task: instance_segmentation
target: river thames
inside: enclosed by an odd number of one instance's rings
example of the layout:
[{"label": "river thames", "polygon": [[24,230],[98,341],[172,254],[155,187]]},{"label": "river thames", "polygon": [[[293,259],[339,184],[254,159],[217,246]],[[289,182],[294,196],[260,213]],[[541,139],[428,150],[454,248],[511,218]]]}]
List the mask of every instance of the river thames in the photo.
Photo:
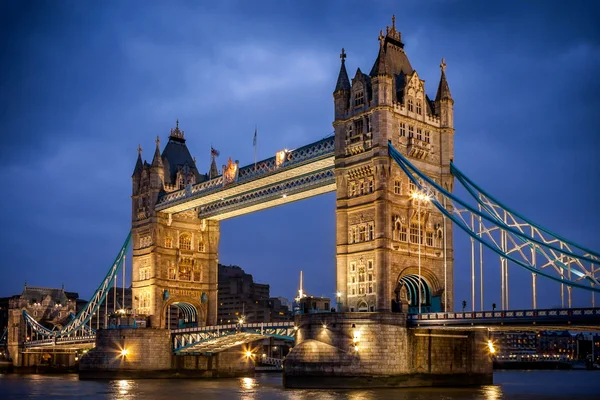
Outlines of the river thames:
[{"label": "river thames", "polygon": [[312,390],[283,389],[280,374],[258,374],[253,378],[210,380],[126,380],[80,381],[77,375],[0,375],[0,399],[121,399],[125,400],[142,399],[200,399],[205,400],[222,399],[287,399],[291,400],[308,399],[346,399],[361,400],[380,399],[413,400],[437,399],[442,400],[485,399],[600,399],[600,371],[496,371],[494,375],[494,385],[471,388],[434,388],[339,390]]}]

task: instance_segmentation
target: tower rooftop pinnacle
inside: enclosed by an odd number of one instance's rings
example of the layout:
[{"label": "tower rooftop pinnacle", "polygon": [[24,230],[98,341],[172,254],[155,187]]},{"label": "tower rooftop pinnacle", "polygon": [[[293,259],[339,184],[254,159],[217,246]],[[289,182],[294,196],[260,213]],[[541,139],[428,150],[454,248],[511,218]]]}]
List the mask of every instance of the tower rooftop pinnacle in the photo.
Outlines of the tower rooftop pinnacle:
[{"label": "tower rooftop pinnacle", "polygon": [[142,150],[141,145],[138,145],[138,150],[137,148],[138,155],[134,170],[133,175],[135,175],[143,170],[143,164],[141,156],[142,152]]},{"label": "tower rooftop pinnacle", "polygon": [[435,101],[446,99],[452,100],[452,98],[449,87],[446,77],[445,72],[447,66],[443,57],[440,65],[441,73],[441,77],[436,96]]},{"label": "tower rooftop pinnacle", "polygon": [[341,63],[340,70],[336,86],[334,92],[340,90],[350,90],[351,88],[350,82],[348,76],[345,65],[345,61],[346,55],[344,48],[343,47],[340,55]]},{"label": "tower rooftop pinnacle", "polygon": [[184,131],[179,129],[179,122],[177,118],[176,122],[176,126],[175,128],[171,128],[170,133],[169,139],[176,139],[176,140],[185,142],[184,135]]},{"label": "tower rooftop pinnacle", "polygon": [[408,75],[412,73],[413,69],[404,51],[404,45],[401,40],[401,34],[396,28],[396,20],[395,15],[392,18],[392,27],[386,26],[385,36],[382,30],[378,37],[380,44],[379,53],[369,75],[373,77],[377,75],[386,74],[394,76],[402,74]]}]

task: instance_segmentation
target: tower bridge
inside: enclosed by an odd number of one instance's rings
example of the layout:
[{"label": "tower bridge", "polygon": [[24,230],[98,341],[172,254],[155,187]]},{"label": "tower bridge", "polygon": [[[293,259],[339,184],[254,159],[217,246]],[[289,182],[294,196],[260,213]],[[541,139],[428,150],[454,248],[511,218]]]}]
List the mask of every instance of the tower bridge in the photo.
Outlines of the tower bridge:
[{"label": "tower bridge", "polygon": [[[242,167],[230,159],[219,172],[214,155],[208,175],[201,174],[188,150],[184,133],[176,122],[162,151],[158,137],[151,162],[143,161],[140,147],[132,178],[132,229],[112,266],[86,309],[59,331],[47,331],[30,316],[14,314],[24,324],[9,332],[9,347],[17,360],[27,330],[47,339],[27,344],[27,348],[91,341],[86,325],[126,266],[126,251],[132,246],[131,275],[134,313],[147,319],[152,330],[126,331],[137,344],[147,331],[166,357],[201,357],[213,355],[267,337],[292,338],[297,344],[286,360],[285,373],[287,386],[310,386],[310,377],[331,378],[342,386],[363,380],[380,385],[455,384],[485,383],[491,380],[491,362],[484,346],[488,329],[541,328],[597,328],[600,312],[595,306],[595,293],[600,292],[600,254],[559,236],[506,206],[460,171],[454,161],[454,106],[443,58],[435,97],[428,97],[424,81],[410,63],[394,21],[379,37],[378,55],[368,75],[358,68],[351,81],[347,73],[345,52],[342,48],[340,69],[334,92],[334,135],[294,150],[283,150],[270,158]],[[216,325],[218,253],[222,220],[332,191],[336,192],[336,287],[340,312],[297,316],[294,324]],[[464,231],[471,241],[471,312],[454,313],[454,227]],[[532,303],[529,310],[510,310],[509,266],[530,272]],[[562,308],[557,310],[539,310],[537,304],[537,278],[556,282]],[[483,310],[483,274],[500,271],[500,287],[485,290],[499,290],[501,298],[500,310]],[[172,306],[182,310],[187,328],[164,333]],[[572,290],[588,291],[591,295],[591,308],[572,309]],[[483,265],[483,250],[498,257],[497,265]],[[113,332],[98,333],[96,341],[112,339],[119,341]],[[455,183],[465,189],[466,198],[454,194]],[[477,305],[477,276],[481,296]]]}]

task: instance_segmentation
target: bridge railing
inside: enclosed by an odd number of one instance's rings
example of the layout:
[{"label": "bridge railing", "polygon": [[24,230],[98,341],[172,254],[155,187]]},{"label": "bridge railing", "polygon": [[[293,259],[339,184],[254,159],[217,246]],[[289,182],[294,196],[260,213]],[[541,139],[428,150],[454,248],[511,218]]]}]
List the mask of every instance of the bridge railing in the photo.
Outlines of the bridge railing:
[{"label": "bridge railing", "polygon": [[227,330],[239,328],[294,328],[294,322],[290,321],[283,321],[281,322],[250,323],[240,324],[230,324],[218,325],[199,327],[194,327],[175,329],[171,330],[171,334],[191,333],[198,332],[202,332],[223,330]]},{"label": "bridge railing", "polygon": [[574,317],[579,317],[584,318],[590,316],[600,316],[600,308],[573,308],[569,309],[552,309],[530,310],[491,311],[454,312],[439,312],[415,314],[408,315],[408,321],[437,320],[454,320],[477,319],[507,319],[530,318],[549,318]]}]

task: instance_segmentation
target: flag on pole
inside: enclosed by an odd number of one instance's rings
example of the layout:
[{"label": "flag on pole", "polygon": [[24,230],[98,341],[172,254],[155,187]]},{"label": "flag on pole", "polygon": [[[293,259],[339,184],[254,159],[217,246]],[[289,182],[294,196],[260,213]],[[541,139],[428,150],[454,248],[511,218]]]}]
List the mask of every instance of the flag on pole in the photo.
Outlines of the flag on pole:
[{"label": "flag on pole", "polygon": [[256,162],[257,146],[257,126],[255,126],[254,139],[253,137],[254,155],[254,163],[255,169],[256,171],[256,166],[257,160]]},{"label": "flag on pole", "polygon": [[215,157],[220,155],[219,151],[218,151],[211,146],[211,156]]}]

